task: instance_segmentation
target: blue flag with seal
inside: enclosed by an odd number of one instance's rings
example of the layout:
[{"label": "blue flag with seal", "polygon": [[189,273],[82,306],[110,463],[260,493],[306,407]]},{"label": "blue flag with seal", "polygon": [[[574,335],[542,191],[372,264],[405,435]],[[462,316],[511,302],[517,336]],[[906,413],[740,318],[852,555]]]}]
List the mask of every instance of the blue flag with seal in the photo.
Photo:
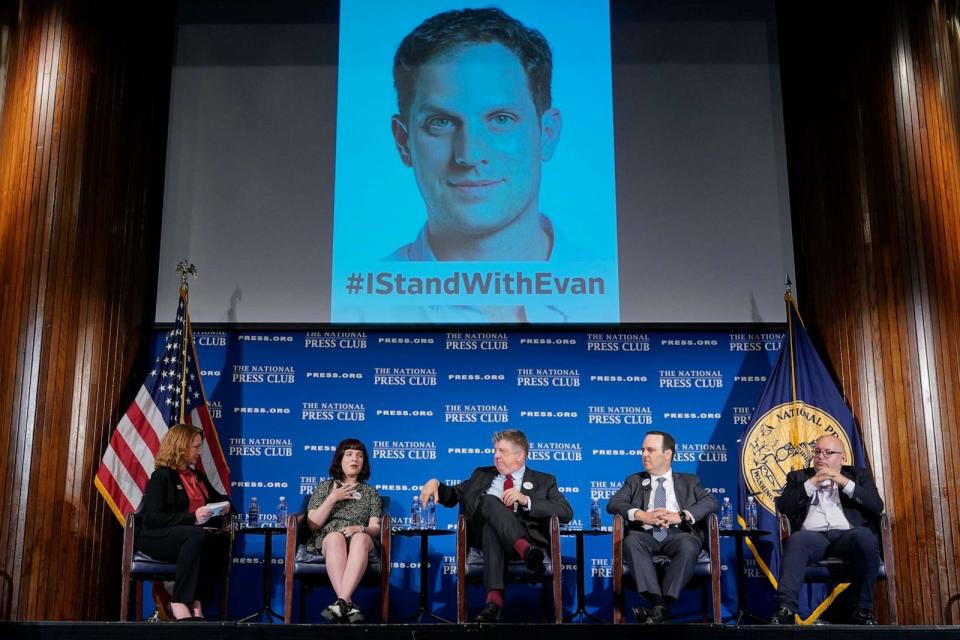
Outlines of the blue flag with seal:
[{"label": "blue flag with seal", "polygon": [[[757,529],[773,532],[767,539],[746,540],[759,570],[776,590],[780,564],[779,547],[771,537],[779,534],[775,503],[781,492],[790,471],[812,467],[814,443],[822,435],[833,435],[841,441],[849,461],[858,466],[865,466],[863,446],[850,409],[816,351],[807,334],[789,289],[785,295],[788,326],[785,342],[742,438],[739,481],[740,526],[744,527],[747,498],[752,495],[758,506]],[[832,587],[816,584],[807,585],[801,592],[798,620],[799,624],[812,624],[848,585],[844,583]],[[765,587],[762,593],[751,593],[750,602],[766,600],[772,609],[772,591]]]}]

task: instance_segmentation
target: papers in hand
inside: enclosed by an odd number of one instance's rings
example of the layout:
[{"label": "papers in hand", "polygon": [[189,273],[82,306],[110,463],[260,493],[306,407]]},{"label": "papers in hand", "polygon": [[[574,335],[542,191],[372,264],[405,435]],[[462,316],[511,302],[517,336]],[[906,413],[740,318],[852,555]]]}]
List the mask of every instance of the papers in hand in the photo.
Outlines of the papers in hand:
[{"label": "papers in hand", "polygon": [[223,502],[210,503],[206,505],[206,506],[210,512],[211,516],[217,516],[221,515],[226,512],[227,508],[230,503],[226,501],[221,501]]}]

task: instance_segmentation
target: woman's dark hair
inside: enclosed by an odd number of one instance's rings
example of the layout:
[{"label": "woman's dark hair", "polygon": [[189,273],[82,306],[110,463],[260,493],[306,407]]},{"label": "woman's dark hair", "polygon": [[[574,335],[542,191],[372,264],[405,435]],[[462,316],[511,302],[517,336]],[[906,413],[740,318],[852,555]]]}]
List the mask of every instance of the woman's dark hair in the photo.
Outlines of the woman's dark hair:
[{"label": "woman's dark hair", "polygon": [[368,453],[366,447],[360,440],[353,438],[348,438],[341,441],[336,448],[329,470],[330,477],[340,481],[344,481],[344,476],[342,468],[342,460],[347,450],[359,450],[363,455],[363,463],[358,476],[358,481],[367,481],[370,477],[371,471]]}]

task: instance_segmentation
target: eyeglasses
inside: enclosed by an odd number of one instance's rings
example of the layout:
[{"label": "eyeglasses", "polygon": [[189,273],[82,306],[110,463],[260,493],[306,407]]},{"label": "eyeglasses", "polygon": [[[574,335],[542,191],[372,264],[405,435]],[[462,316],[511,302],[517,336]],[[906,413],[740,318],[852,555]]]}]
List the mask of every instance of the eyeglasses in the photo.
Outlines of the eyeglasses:
[{"label": "eyeglasses", "polygon": [[838,454],[842,453],[844,452],[840,451],[825,449],[817,448],[813,450],[813,457],[827,457]]}]

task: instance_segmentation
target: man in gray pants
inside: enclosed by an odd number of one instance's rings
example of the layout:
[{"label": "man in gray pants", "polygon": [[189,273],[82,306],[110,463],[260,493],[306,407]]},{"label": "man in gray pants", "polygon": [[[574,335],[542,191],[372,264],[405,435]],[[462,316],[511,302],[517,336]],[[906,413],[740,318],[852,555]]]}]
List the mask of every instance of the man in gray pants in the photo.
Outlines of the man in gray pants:
[{"label": "man in gray pants", "polygon": [[[704,489],[696,475],[673,472],[671,468],[676,444],[672,436],[666,432],[652,431],[646,434],[641,448],[644,471],[627,477],[622,487],[607,503],[607,512],[623,516],[627,529],[623,544],[625,560],[634,576],[638,591],[651,605],[649,609],[638,609],[637,622],[658,624],[670,619],[669,608],[690,578],[704,542],[707,516],[718,509],[717,499]],[[651,558],[656,555],[668,556],[672,560],[665,570],[661,585]]]}]

